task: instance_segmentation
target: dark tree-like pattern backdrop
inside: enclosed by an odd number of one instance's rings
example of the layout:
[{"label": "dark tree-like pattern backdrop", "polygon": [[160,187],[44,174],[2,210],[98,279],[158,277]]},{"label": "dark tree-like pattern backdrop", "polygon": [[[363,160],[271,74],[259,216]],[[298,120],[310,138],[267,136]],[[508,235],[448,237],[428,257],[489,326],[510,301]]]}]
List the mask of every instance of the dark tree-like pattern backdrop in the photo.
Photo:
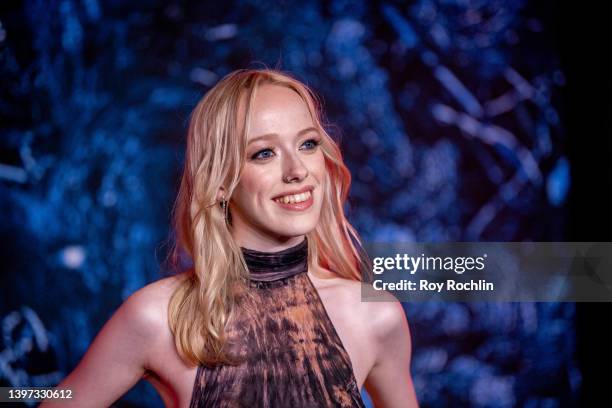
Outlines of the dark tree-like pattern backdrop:
[{"label": "dark tree-like pattern backdrop", "polygon": [[[74,368],[105,321],[129,294],[164,275],[162,266],[168,247],[170,213],[182,165],[189,114],[199,99],[223,76],[238,68],[282,68],[304,81],[321,96],[330,133],[338,139],[353,177],[349,206],[350,219],[366,241],[564,241],[570,171],[558,97],[565,80],[551,36],[551,1],[529,3],[521,0],[367,1],[168,1],[31,0],[4,2],[0,7],[0,178],[2,227],[0,321],[0,386],[53,386]],[[574,401],[582,383],[575,359],[575,307],[572,303],[413,303],[404,303],[413,338],[412,374],[421,407],[559,407]],[[114,405],[118,407],[163,406],[151,385],[142,382]]]}]

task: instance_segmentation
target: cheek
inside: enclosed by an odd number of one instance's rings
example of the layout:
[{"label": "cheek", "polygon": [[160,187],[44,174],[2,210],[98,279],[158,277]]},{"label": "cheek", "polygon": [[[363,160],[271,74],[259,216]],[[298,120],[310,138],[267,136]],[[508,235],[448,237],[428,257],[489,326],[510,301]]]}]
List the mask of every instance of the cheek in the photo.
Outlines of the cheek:
[{"label": "cheek", "polygon": [[[325,161],[323,157],[321,160],[319,177],[319,181],[322,187],[322,191],[328,193],[327,199],[332,199],[332,192],[330,191],[331,183],[331,179],[330,174]],[[321,199],[325,199],[326,195],[324,194]]]},{"label": "cheek", "polygon": [[239,183],[236,188],[235,193],[241,200],[253,194],[253,192],[257,190],[256,179],[245,173],[240,179]]},{"label": "cheek", "polygon": [[327,176],[327,170],[325,165],[325,161],[324,157],[321,152],[313,161],[311,168],[312,174],[322,185],[325,183]]},{"label": "cheek", "polygon": [[241,176],[240,181],[235,191],[234,195],[237,201],[245,202],[254,200],[261,196],[266,196],[269,192],[269,187],[270,183],[268,179],[270,176],[269,172],[259,171],[259,169],[252,169],[246,168]]}]

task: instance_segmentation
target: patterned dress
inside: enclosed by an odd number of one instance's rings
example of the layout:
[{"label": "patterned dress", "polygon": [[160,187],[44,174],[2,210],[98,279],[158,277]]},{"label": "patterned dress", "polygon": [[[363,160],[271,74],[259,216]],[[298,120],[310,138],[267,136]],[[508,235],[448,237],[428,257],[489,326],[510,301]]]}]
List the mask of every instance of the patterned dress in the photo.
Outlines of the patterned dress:
[{"label": "patterned dress", "polygon": [[245,360],[238,366],[225,365],[214,367],[198,366],[190,407],[250,407],[280,408],[333,407],[365,407],[354,374],[350,359],[326,311],[317,291],[307,274],[308,264],[308,244],[306,239],[298,245],[275,253],[261,252],[242,248],[250,273],[249,296],[240,299],[237,312],[228,323],[227,333],[233,351]]}]

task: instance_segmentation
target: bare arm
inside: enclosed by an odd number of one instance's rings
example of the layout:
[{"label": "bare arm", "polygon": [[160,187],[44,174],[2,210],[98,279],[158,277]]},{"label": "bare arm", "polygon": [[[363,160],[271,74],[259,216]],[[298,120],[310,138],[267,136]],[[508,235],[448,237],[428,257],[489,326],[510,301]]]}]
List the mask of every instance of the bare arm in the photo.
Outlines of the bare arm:
[{"label": "bare arm", "polygon": [[78,365],[57,387],[72,389],[72,399],[55,402],[47,401],[39,406],[43,408],[64,407],[108,407],[137,383],[143,376],[147,362],[147,357],[154,346],[156,325],[160,319],[157,308],[151,306],[152,299],[142,288],[127,299],[103,327]]},{"label": "bare arm", "polygon": [[392,302],[376,303],[374,319],[376,332],[379,336],[376,361],[367,378],[365,384],[366,389],[376,408],[419,408],[410,372],[411,352],[411,338],[408,323],[401,305],[398,301]]}]

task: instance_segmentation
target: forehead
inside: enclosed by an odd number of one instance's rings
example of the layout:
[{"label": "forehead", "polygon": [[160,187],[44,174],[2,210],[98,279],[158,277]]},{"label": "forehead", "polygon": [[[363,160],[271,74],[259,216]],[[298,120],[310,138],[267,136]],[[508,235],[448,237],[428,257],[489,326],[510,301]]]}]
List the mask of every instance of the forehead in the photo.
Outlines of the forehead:
[{"label": "forehead", "polygon": [[293,134],[305,127],[314,125],[308,106],[298,93],[288,87],[276,85],[262,85],[256,92],[249,121],[249,131],[246,139],[248,139],[264,133]]}]

